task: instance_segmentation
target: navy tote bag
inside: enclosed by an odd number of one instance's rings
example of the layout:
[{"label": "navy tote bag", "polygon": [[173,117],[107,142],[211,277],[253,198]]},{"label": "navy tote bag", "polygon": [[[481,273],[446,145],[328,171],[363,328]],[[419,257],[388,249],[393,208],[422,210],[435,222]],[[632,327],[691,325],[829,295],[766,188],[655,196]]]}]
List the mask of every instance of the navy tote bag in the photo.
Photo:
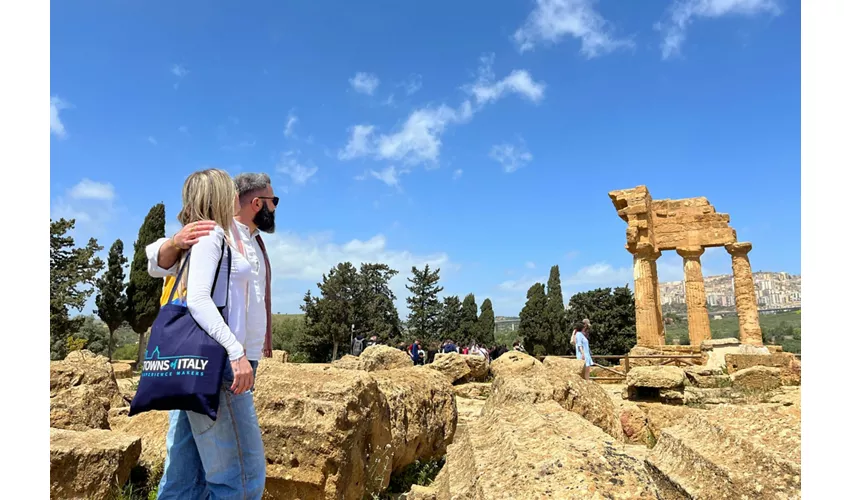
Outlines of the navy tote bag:
[{"label": "navy tote bag", "polygon": [[[172,303],[175,290],[189,262],[191,255],[191,248],[179,271],[167,303],[160,310],[152,326],[137,391],[131,403],[129,416],[152,410],[186,410],[206,415],[216,421],[223,375],[227,360],[226,350],[197,324],[184,303]],[[229,284],[232,254],[230,248],[223,240],[220,257],[212,287],[213,297],[217,283],[219,271],[226,247],[228,255],[226,288]],[[219,308],[223,315],[227,305],[227,298],[224,308]]]}]

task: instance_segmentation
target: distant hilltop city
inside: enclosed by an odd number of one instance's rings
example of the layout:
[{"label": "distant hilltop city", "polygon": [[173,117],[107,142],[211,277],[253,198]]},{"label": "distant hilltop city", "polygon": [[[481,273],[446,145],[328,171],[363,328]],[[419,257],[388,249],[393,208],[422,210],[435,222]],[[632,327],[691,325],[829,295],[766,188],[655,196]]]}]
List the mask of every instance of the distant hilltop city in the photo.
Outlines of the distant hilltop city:
[{"label": "distant hilltop city", "polygon": [[[753,277],[759,310],[793,309],[801,307],[801,276],[782,272],[754,272]],[[729,274],[708,277],[704,277],[707,306],[713,309],[733,308],[735,303],[733,276]],[[686,304],[684,281],[659,283],[662,305],[669,305]]]},{"label": "distant hilltop city", "polygon": [[[753,276],[756,294],[760,311],[777,311],[801,308],[801,276],[782,272],[754,272]],[[726,310],[734,311],[735,302],[733,278],[732,274],[704,277],[707,307],[712,311],[720,313]],[[686,303],[684,281],[659,283],[662,305],[677,309],[680,305],[683,309]],[[519,318],[514,316],[495,316],[497,331],[516,331],[519,324]]]}]

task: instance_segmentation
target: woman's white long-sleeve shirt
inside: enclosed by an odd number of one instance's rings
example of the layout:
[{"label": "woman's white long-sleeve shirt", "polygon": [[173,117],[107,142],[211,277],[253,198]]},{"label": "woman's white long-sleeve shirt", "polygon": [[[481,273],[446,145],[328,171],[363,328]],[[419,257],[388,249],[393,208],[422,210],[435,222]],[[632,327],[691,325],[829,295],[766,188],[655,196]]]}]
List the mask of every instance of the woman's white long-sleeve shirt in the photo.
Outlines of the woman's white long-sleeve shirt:
[{"label": "woman's white long-sleeve shirt", "polygon": [[[214,231],[203,237],[192,247],[187,280],[187,306],[190,313],[200,327],[225,348],[231,361],[238,359],[245,353],[247,303],[246,292],[249,282],[252,278],[251,265],[239,251],[231,247],[232,259],[230,281],[227,281],[227,248],[217,270],[216,267],[222,255],[221,246],[224,236],[223,229],[217,226]],[[227,304],[226,314],[228,321],[226,322],[218,310]],[[214,294],[211,286],[217,272],[218,277]]]}]

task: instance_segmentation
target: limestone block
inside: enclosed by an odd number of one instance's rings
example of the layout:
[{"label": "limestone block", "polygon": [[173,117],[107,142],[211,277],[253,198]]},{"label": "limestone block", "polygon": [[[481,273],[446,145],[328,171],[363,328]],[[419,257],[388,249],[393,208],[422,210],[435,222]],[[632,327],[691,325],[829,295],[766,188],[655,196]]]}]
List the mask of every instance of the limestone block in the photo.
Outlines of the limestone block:
[{"label": "limestone block", "polygon": [[762,366],[753,366],[736,372],[731,375],[732,386],[737,389],[741,389],[763,391],[773,390],[781,386],[781,369]]},{"label": "limestone block", "polygon": [[115,488],[123,485],[129,477],[131,469],[135,466],[141,451],[141,439],[118,432],[103,430],[91,430],[83,432],[50,428],[50,482],[51,498],[90,500],[105,500],[111,498]]}]

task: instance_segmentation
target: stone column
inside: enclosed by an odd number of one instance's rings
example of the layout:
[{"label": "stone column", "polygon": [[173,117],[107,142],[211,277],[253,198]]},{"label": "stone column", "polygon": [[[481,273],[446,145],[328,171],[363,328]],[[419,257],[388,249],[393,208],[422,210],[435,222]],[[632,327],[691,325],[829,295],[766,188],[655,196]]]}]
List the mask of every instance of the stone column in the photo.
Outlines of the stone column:
[{"label": "stone column", "polygon": [[751,266],[747,254],[752,248],[752,244],[748,242],[739,242],[724,246],[732,257],[732,264],[736,305],[738,315],[741,344],[759,345],[763,344],[762,334],[759,321],[758,305],[755,292]]},{"label": "stone column", "polygon": [[637,346],[653,346],[664,345],[665,341],[661,327],[658,311],[658,285],[655,268],[656,260],[661,253],[651,249],[642,249],[633,254],[634,258],[635,304],[637,340]]},{"label": "stone column", "polygon": [[677,253],[683,257],[685,286],[689,332],[690,346],[700,346],[703,341],[711,338],[711,336],[703,276],[701,267],[700,256],[704,253],[704,249],[700,247],[691,247],[687,248],[677,248]]}]

